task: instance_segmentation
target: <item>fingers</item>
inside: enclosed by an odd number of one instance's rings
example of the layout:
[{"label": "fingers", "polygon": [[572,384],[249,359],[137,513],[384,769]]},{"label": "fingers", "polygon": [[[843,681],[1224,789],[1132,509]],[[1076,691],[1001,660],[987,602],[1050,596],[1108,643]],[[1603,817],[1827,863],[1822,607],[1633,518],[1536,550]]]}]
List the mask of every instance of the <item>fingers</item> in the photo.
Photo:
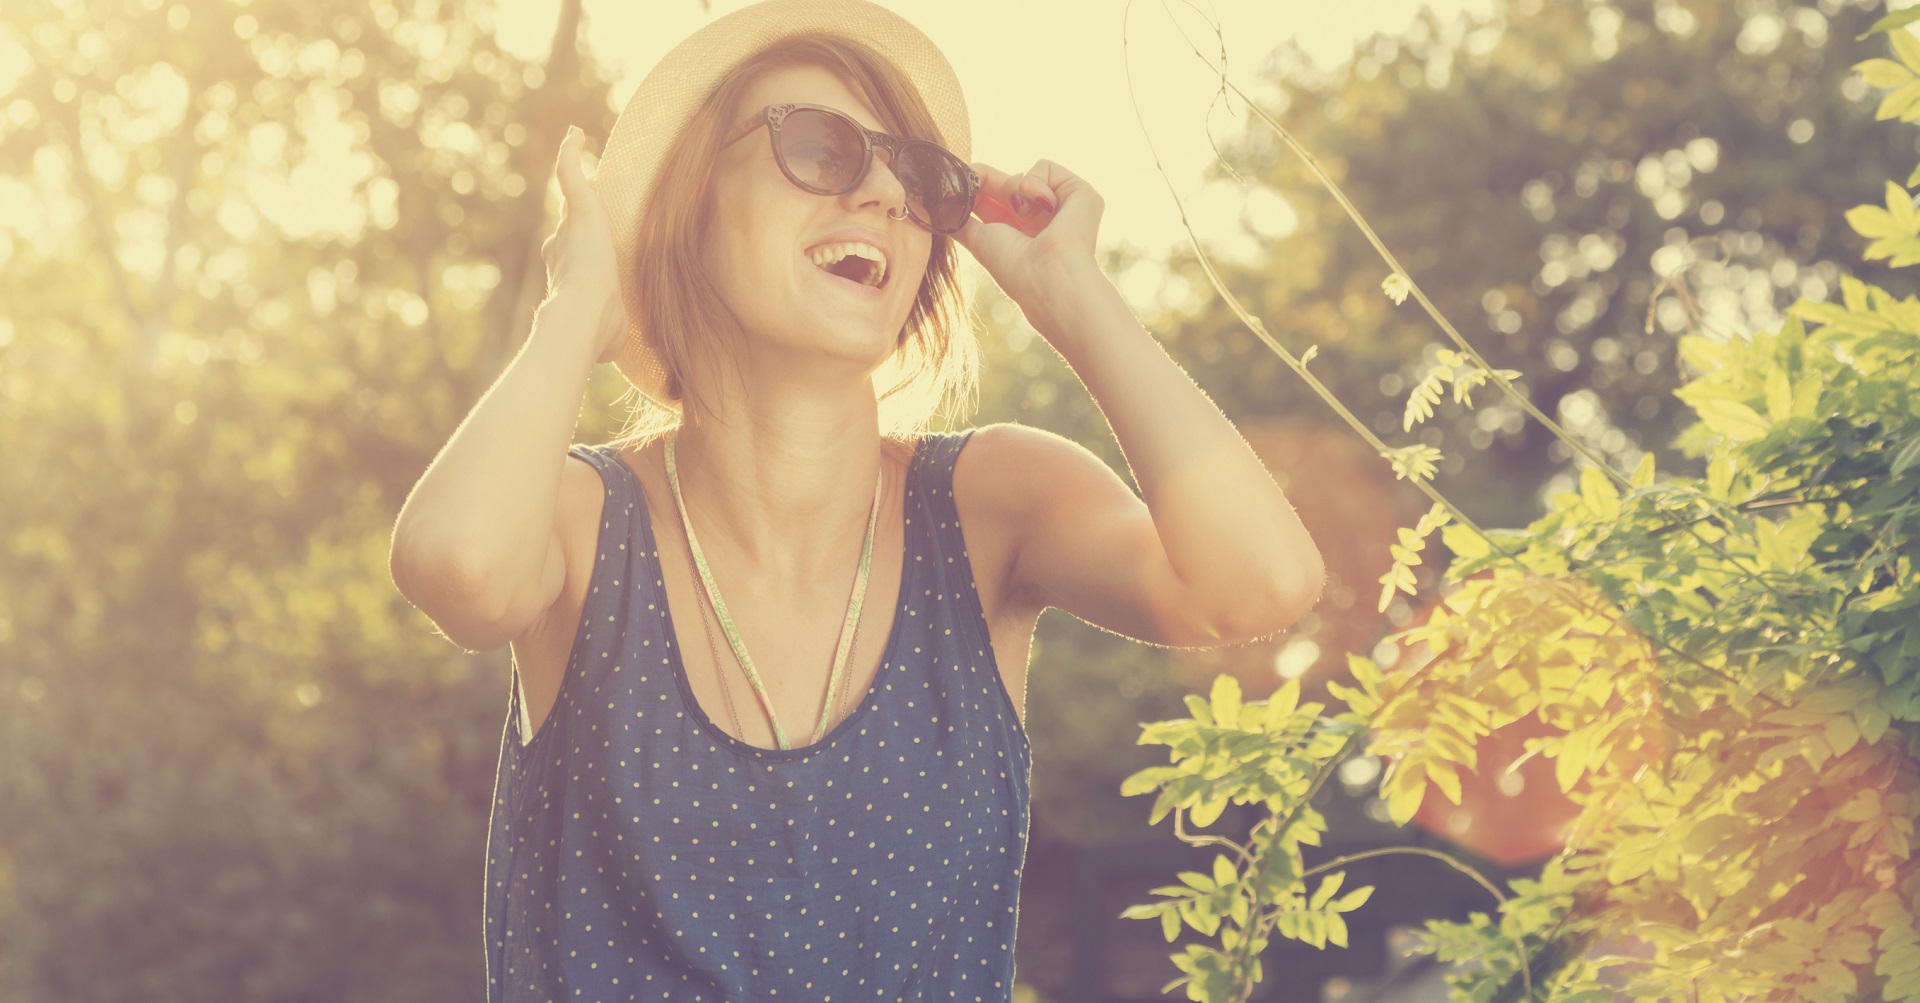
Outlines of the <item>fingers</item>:
[{"label": "fingers", "polygon": [[973,211],[983,222],[1001,222],[1010,211],[1003,200],[1006,174],[985,163],[975,162],[970,165],[982,181],[974,202]]},{"label": "fingers", "polygon": [[1052,218],[1060,197],[1035,174],[1010,175],[984,163],[973,163],[972,167],[981,176],[981,188],[974,205],[974,214],[981,224],[1003,223],[1028,236],[1036,236]]},{"label": "fingers", "polygon": [[578,127],[570,125],[562,140],[556,160],[555,173],[561,189],[563,204],[575,202],[581,195],[588,182],[582,165],[585,135]]},{"label": "fingers", "polygon": [[1041,159],[1026,173],[1009,174],[984,163],[971,164],[982,179],[981,191],[974,210],[983,223],[1004,222],[1026,232],[1036,232],[1056,215],[1064,211],[1070,199],[1078,207],[1074,213],[1085,213],[1090,209],[1096,216],[1104,209],[1104,200],[1085,181],[1055,162]]}]

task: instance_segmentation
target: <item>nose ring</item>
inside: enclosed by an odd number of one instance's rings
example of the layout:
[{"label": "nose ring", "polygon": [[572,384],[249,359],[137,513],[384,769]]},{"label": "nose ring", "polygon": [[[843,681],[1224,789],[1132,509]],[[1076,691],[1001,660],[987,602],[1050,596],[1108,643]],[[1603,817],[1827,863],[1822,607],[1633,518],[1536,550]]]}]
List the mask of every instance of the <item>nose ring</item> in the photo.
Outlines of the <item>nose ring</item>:
[{"label": "nose ring", "polygon": [[898,216],[893,215],[891,211],[887,212],[888,217],[897,221],[902,221],[908,218],[908,214],[904,206],[902,208],[902,214]]}]

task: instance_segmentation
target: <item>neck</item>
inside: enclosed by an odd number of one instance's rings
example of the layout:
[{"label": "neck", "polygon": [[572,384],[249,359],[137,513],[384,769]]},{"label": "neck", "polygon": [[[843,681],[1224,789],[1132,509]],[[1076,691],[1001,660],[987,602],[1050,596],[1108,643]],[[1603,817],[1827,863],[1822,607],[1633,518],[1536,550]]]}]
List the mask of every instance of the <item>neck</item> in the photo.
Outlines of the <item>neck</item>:
[{"label": "neck", "polygon": [[676,435],[675,450],[682,495],[705,552],[726,552],[758,569],[760,574],[801,587],[824,578],[840,578],[864,539],[875,496],[875,483],[890,453],[879,433],[877,406],[868,383],[843,394],[760,392],[732,397],[738,406],[717,408],[714,416],[690,406]]}]

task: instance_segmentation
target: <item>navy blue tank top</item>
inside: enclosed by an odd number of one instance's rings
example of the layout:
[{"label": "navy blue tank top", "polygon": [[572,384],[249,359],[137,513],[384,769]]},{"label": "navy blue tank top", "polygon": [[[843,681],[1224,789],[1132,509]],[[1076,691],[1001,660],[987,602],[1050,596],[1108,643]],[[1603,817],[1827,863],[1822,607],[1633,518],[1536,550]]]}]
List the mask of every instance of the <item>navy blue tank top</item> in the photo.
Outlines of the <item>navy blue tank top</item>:
[{"label": "navy blue tank top", "polygon": [[556,703],[527,742],[518,679],[511,685],[487,845],[485,926],[489,1003],[655,1001],[1008,1001],[1012,995],[1018,892],[1028,836],[1030,746],[998,671],[952,496],[953,466],[970,432],[921,436],[906,480],[904,562],[896,615],[880,668],[860,703],[818,743],[786,750],[758,748],[724,733],[695,702],[677,649],[646,500],[631,469],[607,446],[576,446],[569,451],[598,468],[606,490],[595,567]]}]

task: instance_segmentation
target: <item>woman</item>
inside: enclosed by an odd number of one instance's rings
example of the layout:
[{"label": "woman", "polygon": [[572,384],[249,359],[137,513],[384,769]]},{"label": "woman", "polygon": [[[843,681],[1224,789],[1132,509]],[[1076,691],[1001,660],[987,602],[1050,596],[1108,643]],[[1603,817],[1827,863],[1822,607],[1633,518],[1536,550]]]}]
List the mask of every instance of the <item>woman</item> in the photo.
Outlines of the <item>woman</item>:
[{"label": "woman", "polygon": [[[1036,618],[1049,606],[1150,644],[1201,646],[1243,641],[1284,629],[1317,601],[1323,575],[1317,549],[1246,442],[1132,317],[1092,257],[1103,200],[1084,181],[1046,160],[1019,176],[969,163],[965,103],[939,50],[901,18],[865,0],[770,0],[719,18],[664,57],[623,111],[593,182],[584,177],[577,129],[559,149],[563,219],[543,249],[551,285],[525,346],[421,478],[398,518],[391,561],[397,585],[455,641],[472,650],[512,643],[515,669],[489,841],[486,926],[491,1000],[1009,999],[1030,755],[1022,722],[1029,645]],[[1079,444],[1016,425],[922,435],[931,400],[967,386],[970,334],[956,330],[955,242],[967,249],[1078,373],[1106,413],[1147,501]],[[590,368],[613,361],[643,395],[648,418],[614,444],[567,448]],[[905,375],[877,392],[874,374],[890,367]]]}]

